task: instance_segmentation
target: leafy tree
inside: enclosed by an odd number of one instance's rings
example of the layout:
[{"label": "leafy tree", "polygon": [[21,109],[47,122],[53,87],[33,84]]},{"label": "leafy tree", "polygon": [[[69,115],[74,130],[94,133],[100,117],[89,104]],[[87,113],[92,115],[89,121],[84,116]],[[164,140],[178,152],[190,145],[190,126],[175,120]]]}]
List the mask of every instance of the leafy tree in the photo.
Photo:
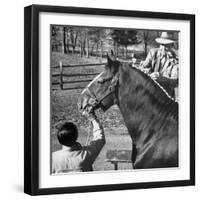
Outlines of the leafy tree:
[{"label": "leafy tree", "polygon": [[88,32],[90,40],[93,45],[91,49],[91,53],[92,53],[95,46],[96,46],[96,56],[98,56],[98,53],[100,47],[101,57],[103,56],[103,50],[104,44],[106,39],[109,34],[109,29],[97,28],[90,28],[89,32]]},{"label": "leafy tree", "polygon": [[137,31],[135,30],[130,30],[126,29],[128,30],[118,29],[114,29],[111,35],[114,41],[114,46],[116,47],[117,44],[117,50],[115,47],[115,53],[117,56],[118,52],[118,45],[122,45],[124,47],[125,51],[125,56],[127,59],[127,46],[130,45],[138,44],[140,41],[138,39],[137,35]]}]

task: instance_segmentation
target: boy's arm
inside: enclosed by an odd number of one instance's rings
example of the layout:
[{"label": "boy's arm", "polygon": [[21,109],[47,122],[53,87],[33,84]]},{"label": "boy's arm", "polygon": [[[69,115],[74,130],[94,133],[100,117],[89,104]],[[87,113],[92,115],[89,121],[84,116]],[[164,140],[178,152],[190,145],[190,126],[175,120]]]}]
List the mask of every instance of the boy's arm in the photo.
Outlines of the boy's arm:
[{"label": "boy's arm", "polygon": [[99,154],[105,143],[105,138],[104,131],[101,125],[98,120],[94,117],[91,119],[90,120],[92,124],[93,128],[92,132],[93,136],[93,137],[89,145],[84,147],[83,155],[83,159],[86,165],[91,164],[95,161],[96,158]]},{"label": "boy's arm", "polygon": [[91,122],[93,127],[92,133],[93,137],[89,145],[86,147],[87,151],[89,151],[91,155],[91,157],[94,157],[94,159],[97,157],[103,147],[105,143],[105,138],[104,131],[102,126],[96,118],[93,118]]}]

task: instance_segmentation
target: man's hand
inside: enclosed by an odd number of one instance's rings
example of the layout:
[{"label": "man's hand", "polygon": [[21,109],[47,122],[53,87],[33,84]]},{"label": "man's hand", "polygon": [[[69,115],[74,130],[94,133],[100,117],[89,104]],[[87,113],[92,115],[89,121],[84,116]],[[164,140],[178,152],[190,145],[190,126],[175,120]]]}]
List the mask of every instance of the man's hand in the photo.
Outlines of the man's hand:
[{"label": "man's hand", "polygon": [[140,66],[137,66],[138,69],[147,74],[149,74],[150,70],[150,68],[145,68],[143,65],[144,61],[141,61],[139,65]]},{"label": "man's hand", "polygon": [[155,80],[159,78],[160,77],[160,73],[158,72],[154,72],[150,74],[150,77]]}]

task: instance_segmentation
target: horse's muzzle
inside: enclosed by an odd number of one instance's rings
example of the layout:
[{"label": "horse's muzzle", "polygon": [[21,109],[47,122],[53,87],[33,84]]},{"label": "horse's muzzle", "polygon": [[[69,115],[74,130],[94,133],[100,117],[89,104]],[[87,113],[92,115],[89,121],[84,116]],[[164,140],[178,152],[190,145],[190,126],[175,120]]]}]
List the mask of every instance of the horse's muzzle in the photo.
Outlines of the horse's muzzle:
[{"label": "horse's muzzle", "polygon": [[84,91],[83,91],[79,97],[78,102],[78,109],[83,115],[84,113],[85,112],[90,112],[91,110],[96,108],[98,103],[97,100],[90,96],[89,92],[86,90]]}]

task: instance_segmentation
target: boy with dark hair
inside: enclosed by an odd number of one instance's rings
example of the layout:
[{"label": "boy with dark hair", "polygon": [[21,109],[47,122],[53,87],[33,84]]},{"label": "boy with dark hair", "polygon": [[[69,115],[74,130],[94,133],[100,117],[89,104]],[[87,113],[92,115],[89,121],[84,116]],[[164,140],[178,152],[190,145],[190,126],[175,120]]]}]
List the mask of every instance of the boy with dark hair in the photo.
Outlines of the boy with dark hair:
[{"label": "boy with dark hair", "polygon": [[57,137],[59,142],[62,146],[62,149],[53,153],[52,158],[52,173],[64,173],[72,171],[92,171],[92,165],[99,154],[105,143],[105,139],[104,132],[102,127],[99,123],[94,113],[91,113],[89,119],[92,124],[93,128],[92,133],[93,131],[93,138],[88,146],[81,146],[81,144],[77,142],[78,134],[78,130],[76,126],[72,122],[68,122],[64,123],[60,129],[58,130]]},{"label": "boy with dark hair", "polygon": [[65,146],[73,146],[75,143],[77,139],[78,135],[78,131],[76,126],[71,122],[67,122],[63,124],[59,130],[57,134],[57,136],[59,143]]}]

